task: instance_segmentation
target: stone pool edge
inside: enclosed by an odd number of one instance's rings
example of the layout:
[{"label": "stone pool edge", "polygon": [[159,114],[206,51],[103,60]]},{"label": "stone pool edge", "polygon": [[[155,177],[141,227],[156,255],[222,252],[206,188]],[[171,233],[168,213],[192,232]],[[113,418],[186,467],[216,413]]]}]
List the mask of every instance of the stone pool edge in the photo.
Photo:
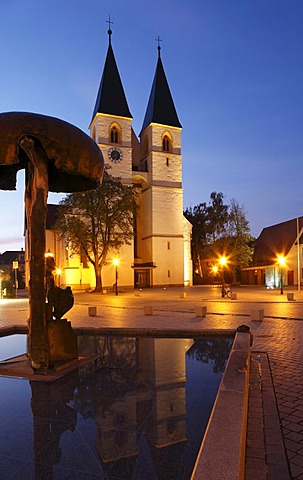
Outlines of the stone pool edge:
[{"label": "stone pool edge", "polygon": [[250,362],[250,334],[237,332],[233,344],[226,367],[216,398],[203,439],[196,461],[191,480],[244,480],[247,421],[249,388]]}]

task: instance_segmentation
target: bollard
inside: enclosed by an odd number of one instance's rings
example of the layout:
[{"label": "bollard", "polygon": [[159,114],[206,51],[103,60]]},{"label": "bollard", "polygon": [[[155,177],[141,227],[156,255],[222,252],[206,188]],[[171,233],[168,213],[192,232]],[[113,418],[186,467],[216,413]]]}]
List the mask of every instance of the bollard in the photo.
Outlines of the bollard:
[{"label": "bollard", "polygon": [[231,300],[236,300],[237,298],[237,293],[231,293]]},{"label": "bollard", "polygon": [[143,311],[144,315],[153,315],[153,306],[150,306],[146,305],[144,306],[143,307]]},{"label": "bollard", "polygon": [[264,309],[260,309],[258,310],[251,310],[251,320],[254,321],[259,321],[259,322],[263,321],[264,313]]},{"label": "bollard", "polygon": [[195,309],[195,317],[205,317],[207,313],[207,307],[205,306],[196,306]]},{"label": "bollard", "polygon": [[180,298],[186,298],[186,292],[182,292],[180,295]]},{"label": "bollard", "polygon": [[106,294],[107,292],[107,290],[105,289],[103,289],[103,294]]},{"label": "bollard", "polygon": [[290,301],[294,301],[294,293],[287,293],[287,300]]},{"label": "bollard", "polygon": [[93,306],[89,306],[91,307],[88,307],[88,315],[91,316],[96,316],[97,312],[97,307]]}]

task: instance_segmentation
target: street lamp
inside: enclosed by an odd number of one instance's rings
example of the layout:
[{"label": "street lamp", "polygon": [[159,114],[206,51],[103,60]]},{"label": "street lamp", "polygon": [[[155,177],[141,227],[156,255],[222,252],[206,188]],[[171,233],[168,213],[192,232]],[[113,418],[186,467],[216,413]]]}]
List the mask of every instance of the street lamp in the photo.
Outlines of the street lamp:
[{"label": "street lamp", "polygon": [[115,294],[118,295],[118,270],[119,260],[120,259],[116,258],[114,259],[113,260],[113,264],[115,267]]},{"label": "street lamp", "polygon": [[214,280],[218,273],[219,268],[218,267],[217,265],[213,265],[211,269],[213,276],[213,283],[214,285]]},{"label": "street lamp", "polygon": [[222,269],[222,299],[224,296],[224,282],[225,284],[224,277],[224,267],[226,266],[227,262],[227,258],[225,256],[221,256],[219,259],[219,263]]},{"label": "street lamp", "polygon": [[285,262],[285,257],[282,255],[278,255],[277,257],[277,261],[280,266],[280,294],[283,294],[283,267],[285,266],[286,260]]},{"label": "street lamp", "polygon": [[61,284],[61,278],[62,270],[59,268],[57,268],[56,271],[56,273],[58,277],[58,285],[60,288]]},{"label": "street lamp", "polygon": [[17,299],[18,280],[18,276],[17,274],[18,266],[18,261],[13,261],[14,278],[15,280],[15,295]]}]

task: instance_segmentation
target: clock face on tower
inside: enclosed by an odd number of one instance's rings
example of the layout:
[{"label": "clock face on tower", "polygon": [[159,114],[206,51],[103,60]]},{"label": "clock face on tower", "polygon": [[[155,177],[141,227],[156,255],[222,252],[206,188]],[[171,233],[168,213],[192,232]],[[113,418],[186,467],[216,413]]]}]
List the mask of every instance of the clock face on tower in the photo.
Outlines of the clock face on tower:
[{"label": "clock face on tower", "polygon": [[115,163],[118,163],[122,161],[123,157],[123,153],[120,149],[116,148],[110,148],[108,152],[108,154],[109,160]]}]

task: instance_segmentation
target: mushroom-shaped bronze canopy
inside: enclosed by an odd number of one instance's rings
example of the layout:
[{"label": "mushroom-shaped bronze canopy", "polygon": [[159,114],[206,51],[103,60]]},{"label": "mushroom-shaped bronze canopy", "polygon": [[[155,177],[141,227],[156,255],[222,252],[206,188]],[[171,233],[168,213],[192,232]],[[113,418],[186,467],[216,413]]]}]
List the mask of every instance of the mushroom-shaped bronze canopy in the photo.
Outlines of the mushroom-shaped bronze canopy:
[{"label": "mushroom-shaped bronze canopy", "polygon": [[22,167],[26,169],[25,207],[26,213],[29,268],[29,292],[30,306],[28,348],[28,354],[34,371],[45,371],[50,365],[50,345],[48,339],[48,321],[46,301],[45,232],[47,208],[47,200],[48,192],[72,192],[90,190],[96,188],[102,180],[104,162],[101,151],[94,141],[75,126],[58,119],[33,113],[16,112],[0,113],[0,189],[9,190],[14,190],[16,186],[16,174]]},{"label": "mushroom-shaped bronze canopy", "polygon": [[26,168],[26,161],[23,153],[20,149],[20,141],[26,137],[36,139],[41,145],[48,159],[48,183],[50,192],[61,192],[65,193],[95,189],[101,181],[103,170],[103,159],[102,154],[98,146],[91,138],[78,128],[62,120],[55,118],[33,113],[19,112],[0,113],[0,189],[7,190],[16,190],[16,175],[19,169]]}]

